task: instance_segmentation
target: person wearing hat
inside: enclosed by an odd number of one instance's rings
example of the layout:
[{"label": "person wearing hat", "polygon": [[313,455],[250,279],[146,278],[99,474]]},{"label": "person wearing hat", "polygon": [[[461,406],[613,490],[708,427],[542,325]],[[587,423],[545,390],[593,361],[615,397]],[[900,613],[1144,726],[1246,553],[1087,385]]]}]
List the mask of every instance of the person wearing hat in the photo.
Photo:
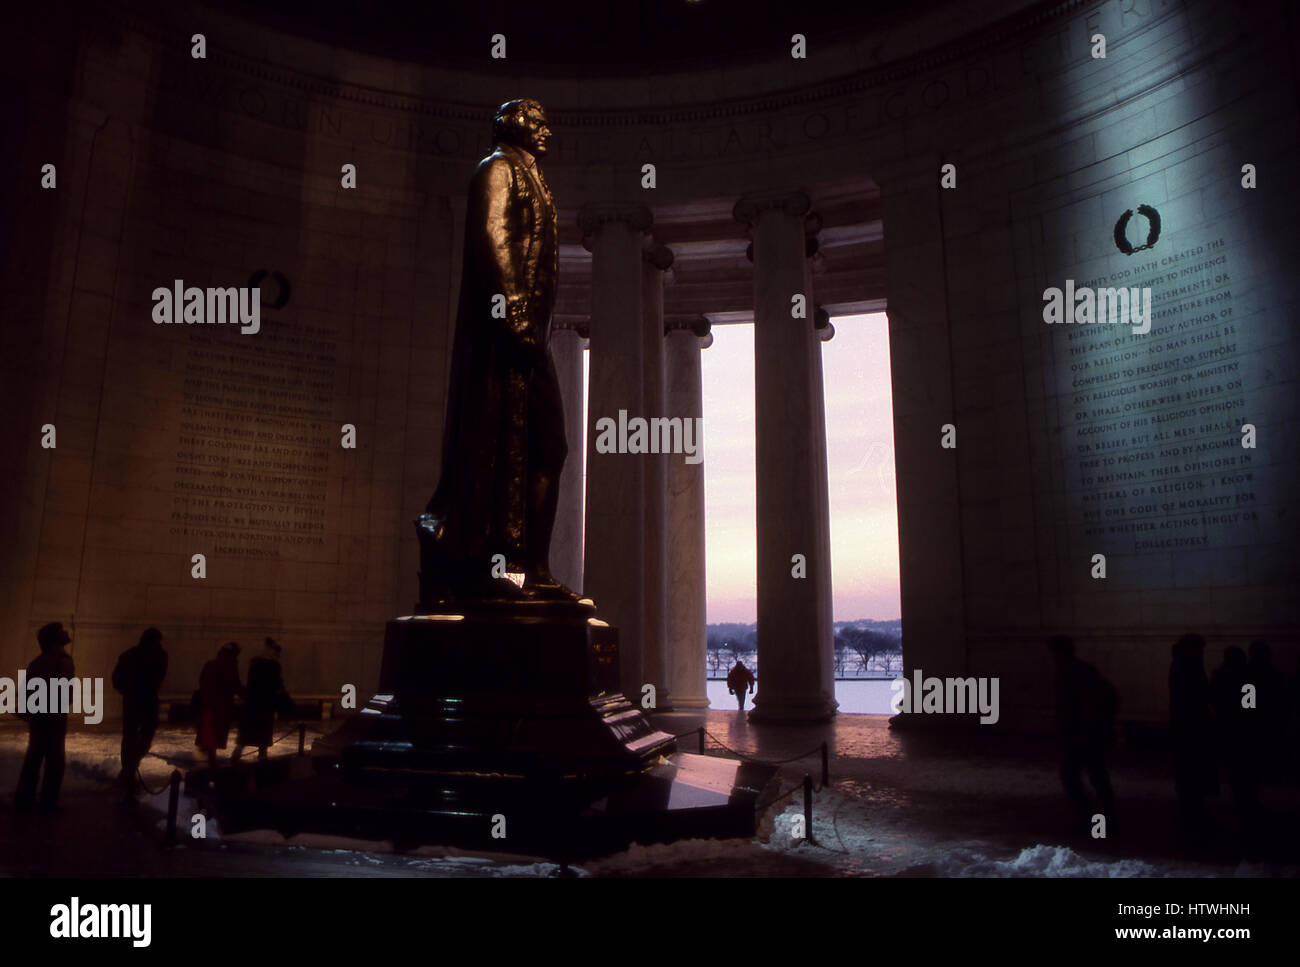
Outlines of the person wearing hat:
[{"label": "person wearing hat", "polygon": [[[41,812],[51,814],[59,812],[57,801],[65,769],[66,712],[48,711],[28,713],[29,740],[14,803],[17,812],[29,812],[36,806],[37,783],[44,763],[44,778],[41,784],[39,806]],[[26,677],[29,683],[35,679],[73,679],[75,675],[74,661],[63,649],[72,640],[60,622],[52,622],[42,627],[36,635],[42,653],[27,666]]]},{"label": "person wearing hat", "polygon": [[265,761],[272,740],[276,711],[287,715],[293,706],[284,683],[280,661],[281,647],[272,637],[265,637],[263,656],[251,658],[249,666],[246,702],[241,719],[237,741],[231,760],[238,763],[246,746],[256,746],[259,750],[259,761]]},{"label": "person wearing hat", "polygon": [[200,700],[196,745],[206,753],[209,768],[215,768],[217,751],[226,749],[236,696],[245,695],[245,689],[240,680],[238,665],[239,645],[233,641],[222,646],[215,658],[206,663],[201,673],[199,690]]}]

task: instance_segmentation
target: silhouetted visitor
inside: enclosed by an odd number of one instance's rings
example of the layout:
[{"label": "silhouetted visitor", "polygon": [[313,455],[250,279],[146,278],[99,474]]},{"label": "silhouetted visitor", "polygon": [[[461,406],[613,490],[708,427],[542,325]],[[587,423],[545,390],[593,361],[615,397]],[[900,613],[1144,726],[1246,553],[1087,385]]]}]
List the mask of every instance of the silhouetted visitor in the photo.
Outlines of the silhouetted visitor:
[{"label": "silhouetted visitor", "polygon": [[1115,720],[1118,709],[1118,696],[1114,688],[1091,664],[1081,661],[1075,656],[1073,639],[1060,635],[1050,639],[1048,646],[1054,661],[1057,724],[1062,741],[1061,780],[1072,806],[1081,831],[1091,827],[1094,811],[1081,776],[1086,772],[1098,801],[1098,811],[1105,817],[1107,835],[1113,835],[1115,826],[1115,802],[1106,764],[1106,749],[1113,741]]},{"label": "silhouetted visitor", "polygon": [[1169,681],[1171,726],[1175,773],[1175,785],[1179,801],[1181,831],[1196,839],[1206,832],[1208,818],[1204,797],[1218,793],[1219,783],[1213,748],[1213,722],[1210,687],[1204,668],[1205,641],[1200,635],[1186,634],[1173,645]]},{"label": "silhouetted visitor", "polygon": [[1255,701],[1248,701],[1246,686],[1253,684],[1245,650],[1237,646],[1225,648],[1222,666],[1215,671],[1211,681],[1211,690],[1222,756],[1243,833],[1249,833],[1259,802],[1262,731],[1261,711]]},{"label": "silhouetted visitor", "polygon": [[730,670],[726,680],[730,693],[735,695],[738,701],[738,710],[744,710],[746,691],[752,691],[755,685],[755,678],[745,665],[738,659],[734,667]]},{"label": "silhouetted visitor", "polygon": [[1262,781],[1276,780],[1283,776],[1287,768],[1287,741],[1290,722],[1290,710],[1284,674],[1272,664],[1269,645],[1264,640],[1254,640],[1249,647],[1248,681],[1255,686],[1256,709],[1258,716],[1260,777]]},{"label": "silhouetted visitor", "polygon": [[259,751],[259,761],[265,760],[271,741],[277,709],[283,715],[290,714],[292,703],[284,683],[279,659],[282,649],[274,639],[266,637],[263,656],[250,659],[246,695],[246,702],[241,719],[237,741],[232,757],[233,762],[239,761],[246,746],[256,746]]},{"label": "silhouetted visitor", "polygon": [[235,697],[244,694],[245,690],[239,679],[238,661],[239,645],[233,641],[222,646],[215,658],[206,663],[201,672],[199,694],[199,712],[196,745],[207,754],[208,767],[216,767],[216,751],[225,749],[233,716]]},{"label": "silhouetted visitor", "polygon": [[[42,813],[53,814],[60,810],[57,802],[65,769],[65,745],[67,726],[66,710],[52,711],[47,703],[45,712],[27,712],[29,740],[15,796],[15,811],[28,813],[36,806],[37,782],[44,764],[44,776],[41,782],[39,808]],[[75,677],[74,661],[63,649],[72,640],[60,622],[45,624],[36,635],[42,653],[27,666],[26,675],[28,684],[37,678],[46,680],[47,702],[52,702],[54,695],[48,684],[51,679],[71,679]]]},{"label": "silhouetted visitor", "polygon": [[136,792],[136,778],[140,762],[148,753],[157,728],[159,713],[158,695],[168,667],[168,656],[162,645],[163,639],[160,630],[150,627],[143,632],[137,645],[123,652],[119,657],[112,674],[112,685],[123,697],[123,722],[121,746],[122,771],[119,777],[126,799],[134,799]]}]

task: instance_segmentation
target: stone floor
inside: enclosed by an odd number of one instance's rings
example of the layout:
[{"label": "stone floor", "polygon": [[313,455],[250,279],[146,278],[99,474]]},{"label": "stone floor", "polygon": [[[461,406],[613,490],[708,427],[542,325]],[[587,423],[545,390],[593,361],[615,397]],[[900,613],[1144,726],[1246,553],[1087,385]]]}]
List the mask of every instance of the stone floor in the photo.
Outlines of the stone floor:
[{"label": "stone floor", "polygon": [[[1104,842],[1073,834],[1057,776],[1053,742],[1043,739],[893,731],[884,716],[842,715],[826,727],[753,726],[735,712],[710,710],[705,718],[684,715],[660,716],[661,726],[680,735],[706,723],[709,751],[726,755],[723,747],[770,762],[813,753],[781,766],[781,788],[791,792],[766,812],[754,840],[696,841],[641,847],[582,864],[579,874],[602,876],[824,876],[911,875],[1044,876],[1296,875],[1299,795],[1294,787],[1266,788],[1265,803],[1272,845],[1262,856],[1243,862],[1230,803],[1225,797],[1212,803],[1217,829],[1207,843],[1192,851],[1177,841],[1171,771],[1162,755],[1121,748],[1113,755],[1112,772],[1123,826]],[[14,815],[9,805],[25,745],[25,728],[13,721],[0,725],[0,876],[534,876],[555,873],[554,865],[531,857],[481,854],[433,847],[400,854],[388,845],[305,835],[287,841],[272,832],[224,836],[213,822],[204,841],[183,837],[180,847],[160,848],[170,770],[194,764],[191,730],[163,728],[141,773],[154,792],[132,807],[121,804],[112,781],[118,770],[117,735],[107,726],[70,732],[62,815]],[[793,825],[802,813],[801,781],[806,772],[819,784],[821,742],[830,747],[830,785],[813,796],[813,843],[791,837]],[[291,726],[275,754],[296,754],[297,730]],[[694,734],[680,740],[683,751],[698,751]],[[323,728],[318,722],[308,724],[308,744]],[[192,804],[183,800],[180,813],[188,817]]]}]

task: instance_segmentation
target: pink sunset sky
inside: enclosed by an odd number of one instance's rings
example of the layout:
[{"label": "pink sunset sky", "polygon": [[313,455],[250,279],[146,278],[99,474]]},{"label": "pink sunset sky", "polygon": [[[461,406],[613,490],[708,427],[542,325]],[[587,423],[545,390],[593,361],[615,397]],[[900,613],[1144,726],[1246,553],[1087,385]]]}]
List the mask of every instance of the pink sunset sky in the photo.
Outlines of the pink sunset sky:
[{"label": "pink sunset sky", "polygon": [[[828,458],[834,621],[899,619],[901,611],[888,328],[885,313],[834,317],[835,336],[822,346]],[[756,620],[756,514],[754,444],[753,324],[713,325],[714,344],[702,353],[705,462],[707,622],[752,622]],[[584,353],[584,384],[589,357]],[[588,424],[584,398],[584,427]]]},{"label": "pink sunset sky", "polygon": [[[888,329],[884,313],[834,318],[835,336],[822,346],[825,391],[834,619],[838,621],[866,618],[884,620],[901,616]],[[709,622],[754,622],[756,613],[753,324],[713,326],[714,344],[702,353],[705,454],[707,612]]]}]

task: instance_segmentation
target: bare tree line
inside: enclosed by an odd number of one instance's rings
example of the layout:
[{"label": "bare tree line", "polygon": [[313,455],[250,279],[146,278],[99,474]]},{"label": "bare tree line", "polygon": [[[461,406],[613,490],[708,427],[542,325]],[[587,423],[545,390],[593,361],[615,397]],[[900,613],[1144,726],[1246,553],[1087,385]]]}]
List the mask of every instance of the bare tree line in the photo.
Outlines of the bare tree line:
[{"label": "bare tree line", "polygon": [[[892,677],[902,672],[901,636],[891,631],[845,625],[834,631],[834,672],[837,679]],[[735,624],[709,625],[706,642],[708,677],[721,679],[738,659],[753,669],[757,661],[757,631],[755,627]]]}]

